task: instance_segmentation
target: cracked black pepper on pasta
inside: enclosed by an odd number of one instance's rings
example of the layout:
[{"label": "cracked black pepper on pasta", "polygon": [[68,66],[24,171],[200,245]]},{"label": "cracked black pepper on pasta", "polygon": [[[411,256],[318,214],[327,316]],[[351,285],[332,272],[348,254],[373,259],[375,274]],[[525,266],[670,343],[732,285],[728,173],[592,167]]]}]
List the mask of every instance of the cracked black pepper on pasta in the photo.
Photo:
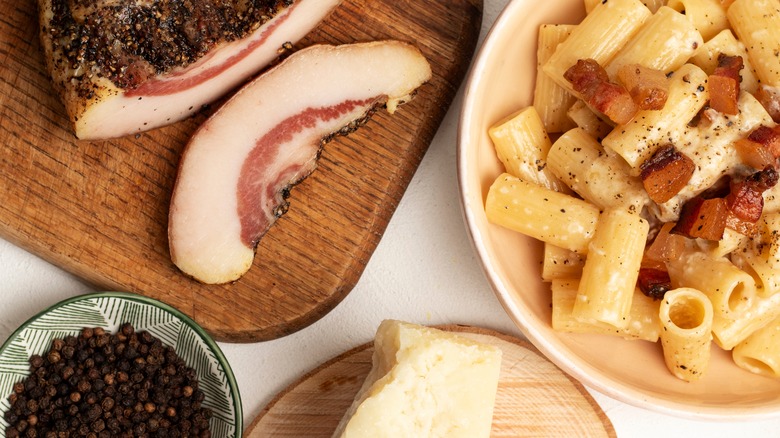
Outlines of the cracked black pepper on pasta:
[{"label": "cracked black pepper on pasta", "polygon": [[25,437],[36,438],[85,436],[93,438],[116,437],[210,437],[209,420],[212,415],[211,410],[203,406],[204,394],[199,388],[195,370],[187,366],[174,350],[146,331],[136,332],[131,324],[123,324],[115,335],[100,328],[84,328],[79,335],[53,340],[48,352],[30,357],[30,376],[14,385],[14,390],[9,397],[10,409],[3,415],[8,425],[4,431],[7,438]]}]

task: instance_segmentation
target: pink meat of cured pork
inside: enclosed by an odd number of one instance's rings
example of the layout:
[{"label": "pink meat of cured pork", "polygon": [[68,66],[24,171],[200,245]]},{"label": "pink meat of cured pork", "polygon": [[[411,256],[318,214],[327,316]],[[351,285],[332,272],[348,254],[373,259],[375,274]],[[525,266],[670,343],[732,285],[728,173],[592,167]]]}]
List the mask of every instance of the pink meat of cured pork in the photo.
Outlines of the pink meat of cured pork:
[{"label": "pink meat of cured pork", "polygon": [[41,39],[47,66],[55,91],[60,95],[77,138],[91,140],[119,137],[166,125],[186,118],[239,85],[278,57],[281,48],[302,38],[334,9],[342,0],[249,0],[220,2],[209,0],[38,0]]},{"label": "pink meat of cured pork", "polygon": [[396,41],[377,41],[339,46],[316,45],[299,51],[240,90],[200,127],[184,150],[170,205],[168,234],[172,261],[184,273],[203,283],[218,284],[235,281],[251,268],[258,242],[279,216],[287,210],[289,189],[314,171],[322,144],[336,133],[349,132],[367,118],[375,108],[384,105],[391,114],[399,104],[409,100],[418,87],[430,79],[432,70],[423,55],[413,45]]}]

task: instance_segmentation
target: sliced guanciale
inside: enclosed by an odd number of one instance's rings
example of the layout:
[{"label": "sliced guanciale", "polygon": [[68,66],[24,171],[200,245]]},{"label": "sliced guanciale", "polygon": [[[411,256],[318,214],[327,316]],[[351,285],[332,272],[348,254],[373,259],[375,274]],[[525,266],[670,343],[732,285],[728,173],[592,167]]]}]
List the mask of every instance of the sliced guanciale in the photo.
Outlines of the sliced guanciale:
[{"label": "sliced guanciale", "polygon": [[721,53],[718,58],[718,65],[708,79],[710,98],[710,107],[724,114],[735,115],[738,113],[738,101],[741,79],[740,72],[744,66],[742,56],[731,56]]},{"label": "sliced guanciale", "polygon": [[564,73],[564,78],[571,83],[574,90],[581,95],[583,99],[589,106],[602,113],[617,124],[626,124],[635,116],[639,108],[634,102],[629,92],[621,85],[610,82],[607,72],[594,59],[581,59]]},{"label": "sliced guanciale", "polygon": [[762,196],[763,192],[775,186],[778,181],[778,172],[772,167],[768,167],[740,181],[732,180],[730,187],[730,192],[725,198],[729,213],[726,226],[742,234],[750,236],[756,232],[756,223],[760,218],[763,211],[764,200]]},{"label": "sliced guanciale", "polygon": [[287,211],[290,188],[314,171],[323,143],[337,134],[347,134],[360,126],[378,107],[385,106],[389,112],[412,97],[418,87],[430,79],[432,72],[429,64],[419,50],[411,44],[395,41],[379,41],[367,43],[335,46],[316,45],[297,52],[241,89],[201,125],[185,147],[176,180],[169,213],[169,244],[172,261],[183,272],[204,283],[227,283],[238,279],[251,267],[258,242],[280,215]]},{"label": "sliced guanciale", "polygon": [[733,184],[732,189],[728,196],[725,198],[730,211],[734,215],[741,220],[751,222],[755,222],[760,218],[763,208],[763,201],[762,192],[755,187],[746,180]]},{"label": "sliced guanciale", "polygon": [[769,166],[773,166],[776,161],[776,158],[768,148],[761,144],[745,138],[737,140],[734,144],[736,150],[740,158],[743,163],[756,169],[760,169]]},{"label": "sliced guanciale", "polygon": [[656,300],[662,299],[667,290],[672,289],[671,280],[667,271],[663,269],[648,267],[642,267],[639,271],[637,282],[637,285],[641,292],[645,295]]},{"label": "sliced guanciale", "polygon": [[647,160],[640,167],[641,171],[640,175],[645,189],[651,199],[657,203],[663,203],[675,196],[688,182],[694,173],[695,165],[691,159],[679,151],[671,143],[661,147]]},{"label": "sliced guanciale", "polygon": [[645,67],[639,64],[631,64],[623,66],[619,69],[617,74],[618,80],[628,91],[634,101],[641,110],[659,110],[663,108],[668,98],[669,84],[669,78],[660,70]]},{"label": "sliced guanciale", "polygon": [[679,234],[691,238],[698,238],[716,241],[722,239],[725,229],[729,211],[724,198],[717,198],[705,199],[701,196],[697,196],[687,201],[682,207],[679,219],[670,232],[675,234]]},{"label": "sliced guanciale", "polygon": [[761,144],[771,152],[774,157],[780,157],[780,126],[770,127],[762,125],[751,132],[748,136],[748,140]]},{"label": "sliced guanciale", "polygon": [[709,189],[698,196],[690,200],[683,206],[678,222],[670,232],[693,238],[701,238],[711,240],[720,240],[726,227],[747,236],[753,236],[757,230],[757,222],[760,218],[763,211],[763,192],[775,186],[780,178],[778,173],[772,165],[741,180],[726,176],[722,178]]},{"label": "sliced guanciale", "polygon": [[576,64],[568,69],[564,74],[564,78],[571,83],[575,91],[587,97],[595,93],[596,89],[600,83],[609,81],[609,76],[605,69],[596,61],[592,59],[579,59]]},{"label": "sliced guanciale", "polygon": [[55,90],[61,97],[77,138],[93,140],[123,136],[174,123],[193,114],[239,85],[278,58],[282,48],[296,43],[327,16],[342,0],[294,0],[212,1],[150,0],[133,1],[38,0],[40,35],[47,67]]},{"label": "sliced guanciale", "polygon": [[771,166],[775,167],[777,159],[780,158],[780,126],[771,127],[762,125],[752,131],[747,138],[737,140],[734,144],[742,162],[756,169],[763,169],[767,166]]}]

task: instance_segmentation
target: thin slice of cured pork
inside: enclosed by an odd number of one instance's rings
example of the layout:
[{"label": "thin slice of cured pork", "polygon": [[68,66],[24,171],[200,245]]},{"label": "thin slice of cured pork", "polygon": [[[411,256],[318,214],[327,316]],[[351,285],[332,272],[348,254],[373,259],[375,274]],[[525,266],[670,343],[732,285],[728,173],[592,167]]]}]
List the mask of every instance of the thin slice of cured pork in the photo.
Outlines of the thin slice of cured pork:
[{"label": "thin slice of cured pork", "polygon": [[354,129],[382,104],[392,113],[398,105],[410,99],[417,88],[431,78],[430,66],[418,49],[412,45],[396,41],[373,42],[338,46],[318,45],[299,51],[240,90],[200,127],[184,150],[172,197],[169,215],[169,243],[172,260],[181,271],[204,283],[227,283],[240,278],[252,265],[258,241],[281,214],[287,211],[289,188],[314,171],[322,144],[336,133],[345,133]]},{"label": "thin slice of cured pork", "polygon": [[166,125],[184,119],[238,86],[277,58],[282,48],[301,39],[333,10],[342,0],[251,0],[224,2],[209,0],[38,0],[41,41],[47,66],[56,92],[61,96],[77,138],[91,140],[119,137]]}]

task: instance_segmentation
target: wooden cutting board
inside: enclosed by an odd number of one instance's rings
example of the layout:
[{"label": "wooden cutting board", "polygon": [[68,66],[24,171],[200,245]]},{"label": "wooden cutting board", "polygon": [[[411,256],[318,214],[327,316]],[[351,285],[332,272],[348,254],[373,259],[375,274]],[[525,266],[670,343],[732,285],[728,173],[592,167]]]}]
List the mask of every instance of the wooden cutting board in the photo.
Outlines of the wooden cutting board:
[{"label": "wooden cutting board", "polygon": [[418,96],[392,116],[381,110],[357,133],[335,139],[325,147],[317,171],[292,190],[290,209],[261,240],[253,268],[233,285],[205,286],[183,276],[170,261],[167,237],[167,212],[180,154],[191,133],[207,116],[210,110],[174,125],[128,138],[97,142],[77,141],[68,128],[64,108],[52,91],[44,65],[38,39],[35,1],[0,0],[0,218],[0,236],[94,284],[96,288],[136,292],[167,302],[192,317],[219,340],[237,342],[261,341],[283,336],[311,324],[337,305],[355,286],[449,106],[473,56],[481,22],[482,0],[346,0],[296,48],[318,43],[338,44],[384,39],[397,39],[416,42],[433,67],[434,79],[420,88]]},{"label": "wooden cutting board", "polygon": [[[546,359],[528,342],[490,330],[466,326],[451,325],[438,328],[457,332],[477,340],[498,346],[503,352],[501,372],[494,410],[491,437],[524,437],[533,436],[556,437],[616,437],[616,433],[609,419],[585,388]],[[341,418],[351,404],[371,368],[373,345],[369,343],[349,351],[323,364],[290,386],[269,403],[244,432],[245,438],[331,437]]]}]

